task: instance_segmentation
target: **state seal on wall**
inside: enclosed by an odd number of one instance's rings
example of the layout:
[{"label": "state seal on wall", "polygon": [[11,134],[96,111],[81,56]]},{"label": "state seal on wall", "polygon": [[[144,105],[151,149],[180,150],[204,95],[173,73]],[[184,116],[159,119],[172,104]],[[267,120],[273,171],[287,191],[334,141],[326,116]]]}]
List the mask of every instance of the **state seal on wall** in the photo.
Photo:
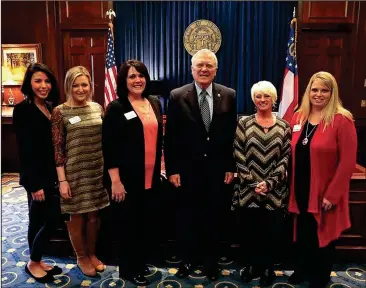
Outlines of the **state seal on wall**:
[{"label": "state seal on wall", "polygon": [[193,56],[197,51],[205,48],[210,50],[215,53],[219,50],[222,40],[221,33],[217,26],[212,22],[208,20],[201,19],[193,22],[189,25],[185,31],[183,39],[184,44],[185,48],[189,54]]}]

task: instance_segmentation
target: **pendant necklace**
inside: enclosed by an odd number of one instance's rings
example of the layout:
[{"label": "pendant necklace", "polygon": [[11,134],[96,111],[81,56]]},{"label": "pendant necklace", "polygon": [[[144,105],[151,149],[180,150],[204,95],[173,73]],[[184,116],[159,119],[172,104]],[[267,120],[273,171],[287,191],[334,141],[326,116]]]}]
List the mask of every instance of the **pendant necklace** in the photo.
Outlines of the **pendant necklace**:
[{"label": "pendant necklace", "polygon": [[[263,130],[265,134],[267,134],[269,130],[274,124],[267,126],[262,125],[259,123],[257,115],[255,115],[255,118],[258,124]],[[272,121],[275,122],[275,119],[272,114]]]},{"label": "pendant necklace", "polygon": [[302,141],[302,143],[304,146],[308,144],[309,140],[308,139],[313,132],[317,126],[318,125],[314,125],[314,126],[310,133],[308,135],[308,130],[309,122],[307,122],[306,133],[305,132],[305,137]]},{"label": "pendant necklace", "polygon": [[[145,116],[146,119],[147,117],[150,121],[150,111],[151,107],[150,109],[150,104],[149,102],[147,109],[148,109],[147,112],[143,112],[141,111]],[[142,108],[145,109],[145,105],[141,105]]]},{"label": "pendant necklace", "polygon": [[265,134],[267,134],[269,130],[270,126],[261,126],[263,129]]}]

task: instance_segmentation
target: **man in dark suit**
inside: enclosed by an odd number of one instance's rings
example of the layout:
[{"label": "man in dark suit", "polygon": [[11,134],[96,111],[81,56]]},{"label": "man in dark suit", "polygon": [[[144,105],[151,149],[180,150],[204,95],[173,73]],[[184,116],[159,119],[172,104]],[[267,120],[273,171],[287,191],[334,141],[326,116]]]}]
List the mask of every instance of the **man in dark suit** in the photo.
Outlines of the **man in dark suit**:
[{"label": "man in dark suit", "polygon": [[177,226],[177,235],[178,249],[182,260],[176,276],[182,279],[190,274],[196,261],[203,258],[206,276],[214,282],[218,277],[217,256],[219,235],[219,216],[225,194],[225,185],[231,184],[236,166],[233,157],[233,141],[237,123],[236,94],[235,90],[213,82],[218,67],[216,55],[208,49],[202,49],[193,56],[191,69],[194,82],[171,91],[168,110],[165,139],[165,157],[167,174],[171,183],[178,189]]}]

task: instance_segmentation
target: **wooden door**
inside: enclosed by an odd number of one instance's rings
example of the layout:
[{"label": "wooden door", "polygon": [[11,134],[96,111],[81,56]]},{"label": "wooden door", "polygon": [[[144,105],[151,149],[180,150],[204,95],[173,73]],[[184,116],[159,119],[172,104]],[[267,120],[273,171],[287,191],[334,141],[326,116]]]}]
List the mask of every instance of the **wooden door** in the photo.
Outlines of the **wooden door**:
[{"label": "wooden door", "polygon": [[89,71],[91,75],[94,88],[94,95],[93,100],[103,105],[104,99],[104,86],[106,49],[107,35],[107,30],[78,30],[74,31],[65,31],[63,34],[63,79],[68,69],[77,65],[85,66]]}]

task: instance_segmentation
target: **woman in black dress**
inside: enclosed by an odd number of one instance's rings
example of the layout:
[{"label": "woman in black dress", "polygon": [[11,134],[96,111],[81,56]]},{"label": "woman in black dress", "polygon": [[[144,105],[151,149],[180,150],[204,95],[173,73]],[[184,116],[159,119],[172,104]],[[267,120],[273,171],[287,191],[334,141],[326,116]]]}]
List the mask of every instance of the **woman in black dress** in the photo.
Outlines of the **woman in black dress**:
[{"label": "woman in black dress", "polygon": [[26,96],[25,100],[15,106],[13,114],[13,124],[15,129],[20,165],[20,183],[26,189],[30,203],[29,216],[28,239],[30,254],[30,259],[25,267],[25,271],[37,281],[43,283],[52,282],[54,279],[53,275],[59,274],[63,271],[57,266],[52,267],[41,261],[46,245],[49,241],[52,229],[55,227],[55,223],[60,212],[57,184],[57,177],[54,156],[50,120],[52,108],[57,102],[59,98],[59,91],[56,79],[51,71],[46,65],[40,63],[30,64],[25,74],[21,91]]}]

